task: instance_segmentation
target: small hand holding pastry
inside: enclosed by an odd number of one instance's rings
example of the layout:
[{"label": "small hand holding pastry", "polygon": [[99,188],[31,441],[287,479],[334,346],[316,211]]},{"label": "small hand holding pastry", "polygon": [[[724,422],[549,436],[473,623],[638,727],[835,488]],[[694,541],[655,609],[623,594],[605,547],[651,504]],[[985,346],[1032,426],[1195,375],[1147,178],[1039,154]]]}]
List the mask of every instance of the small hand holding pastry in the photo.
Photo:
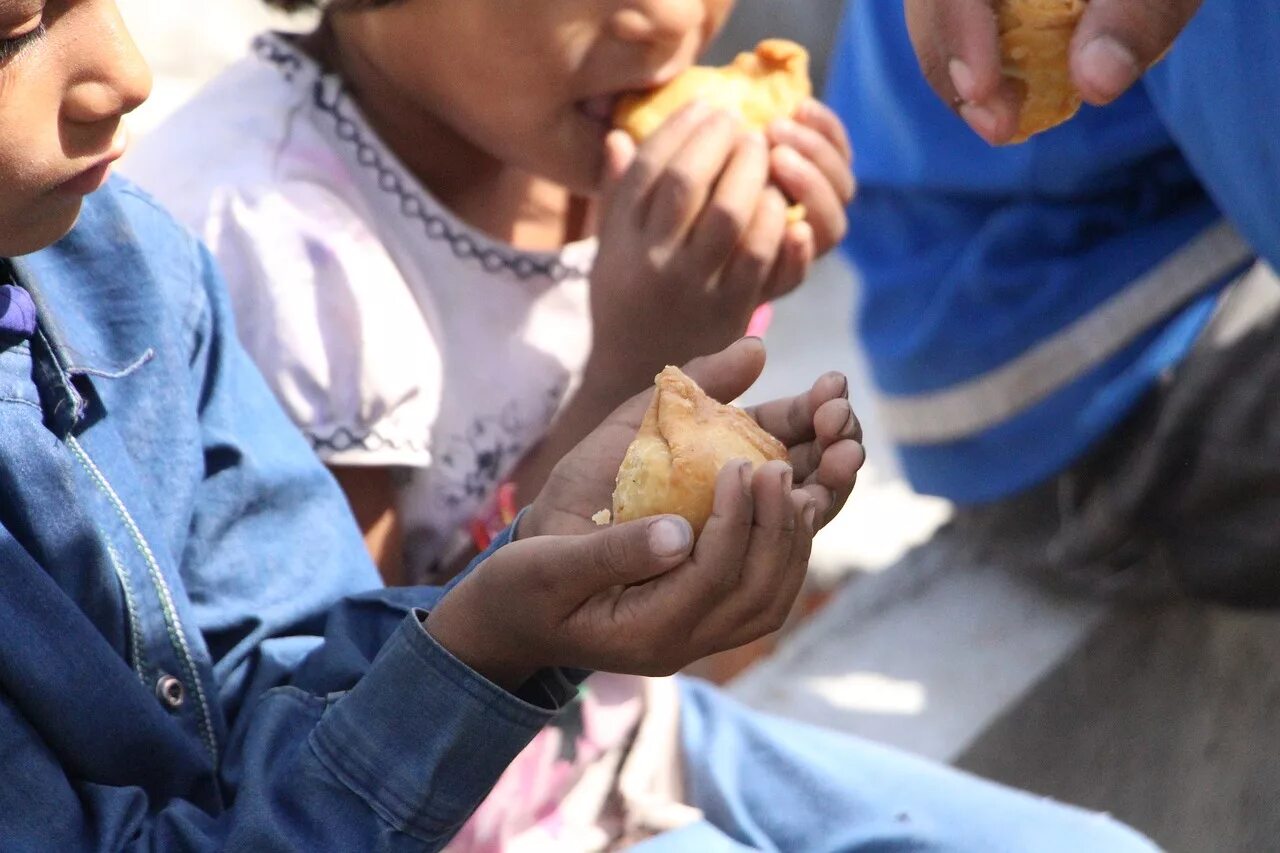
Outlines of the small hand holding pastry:
[{"label": "small hand holding pastry", "polygon": [[[695,100],[701,100],[736,117],[746,128],[765,132],[775,120],[793,118],[812,94],[808,53],[801,45],[785,40],[773,39],[761,42],[753,53],[741,53],[730,65],[723,67],[696,66],[688,69],[664,86],[650,92],[627,96],[620,101],[614,115],[615,126],[626,131],[639,143],[647,138],[685,105]],[[797,204],[787,209],[788,222],[801,222],[806,216],[805,206]]]},{"label": "small hand holding pastry", "polygon": [[619,470],[613,500],[612,518],[619,523],[662,514],[678,515],[688,520],[696,536],[700,534],[712,511],[717,476],[731,460],[746,460],[755,470],[769,461],[787,462],[787,449],[744,411],[712,400],[696,383],[676,367],[668,367],[656,377],[652,401]]},{"label": "small hand holding pastry", "polygon": [[638,143],[643,142],[685,106],[696,101],[734,116],[745,129],[768,133],[775,149],[771,158],[776,182],[796,203],[786,210],[788,222],[795,224],[807,220],[814,231],[816,256],[827,253],[841,238],[847,226],[842,210],[852,199],[854,187],[850,166],[852,154],[844,128],[828,108],[813,100],[808,53],[800,44],[780,38],[761,41],[754,52],[741,54],[727,67],[691,67],[657,90],[623,97],[614,113],[615,126],[627,132]]},{"label": "small hand holding pastry", "polygon": [[[714,484],[714,507],[699,537],[680,516],[661,515],[599,528],[591,519],[611,498],[617,472],[654,404],[652,391],[636,396],[617,410],[562,460],[518,525],[516,542],[498,550],[455,586],[431,612],[426,627],[446,649],[496,683],[513,690],[542,666],[565,666],[652,675],[667,674],[709,654],[741,645],[777,630],[786,619],[805,576],[814,532],[835,515],[848,497],[862,463],[861,430],[849,404],[845,377],[831,372],[819,378],[807,392],[734,414],[739,426],[724,427],[720,410],[701,402],[684,413],[705,413],[713,443],[728,442],[730,455],[751,451],[759,437],[745,438],[747,421],[784,445],[790,463],[774,460],[757,467],[745,461],[724,466]],[[693,361],[685,369],[714,399],[735,400],[757,379],[765,359],[761,342],[746,338],[715,355]],[[761,451],[776,454],[778,445],[766,440]]]},{"label": "small hand holding pastry", "polygon": [[[754,452],[777,453],[770,436],[785,448],[787,465],[776,461],[754,468],[757,485],[765,479],[762,468],[778,468],[791,474],[791,494],[801,510],[812,501],[817,529],[829,522],[844,504],[864,458],[861,428],[849,402],[847,380],[837,372],[820,376],[807,392],[732,413],[737,424],[725,430],[716,411],[710,440],[723,450],[727,432],[733,447],[728,455],[755,462]],[[542,492],[521,521],[518,533],[521,539],[551,534],[590,534],[597,531],[618,487],[618,472],[626,468],[638,439],[651,432],[645,425],[657,403],[661,412],[660,391],[650,390],[633,397],[558,463]],[[759,376],[765,361],[764,345],[757,339],[745,338],[716,354],[691,361],[683,370],[690,381],[706,391],[707,401],[694,409],[712,415],[706,406],[740,397]],[[763,432],[765,439],[741,437],[748,425]],[[677,416],[686,428],[699,421]],[[690,440],[686,432],[679,440],[678,447]]]}]

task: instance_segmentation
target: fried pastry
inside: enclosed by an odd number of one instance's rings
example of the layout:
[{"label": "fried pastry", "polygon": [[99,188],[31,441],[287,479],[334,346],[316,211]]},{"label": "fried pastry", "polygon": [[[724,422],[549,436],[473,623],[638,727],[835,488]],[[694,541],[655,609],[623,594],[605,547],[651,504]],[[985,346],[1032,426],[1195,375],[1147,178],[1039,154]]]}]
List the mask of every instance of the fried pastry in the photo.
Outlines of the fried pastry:
[{"label": "fried pastry", "polygon": [[808,52],[800,45],[787,40],[774,39],[761,42],[753,53],[740,53],[731,65],[720,67],[691,67],[657,90],[623,97],[614,113],[615,126],[627,131],[638,142],[644,140],[684,105],[697,98],[702,98],[713,106],[735,113],[751,128],[763,130],[775,119],[793,116],[801,105],[812,93]]},{"label": "fried pastry", "polygon": [[[787,40],[772,39],[760,42],[753,53],[741,53],[730,65],[722,67],[691,67],[657,90],[623,97],[614,111],[614,126],[626,131],[638,142],[643,141],[686,104],[698,98],[738,116],[748,128],[764,131],[775,119],[792,117],[813,92],[809,72],[809,55],[803,46]],[[803,205],[794,205],[788,211],[788,221],[797,222],[806,217]]]},{"label": "fried pastry", "polygon": [[1013,82],[1018,91],[1021,104],[1019,127],[1012,142],[1022,142],[1037,134],[1068,120],[1079,110],[1082,100],[1071,79],[1069,64],[1069,48],[1077,26],[1089,0],[999,0],[997,12],[1004,75]]},{"label": "fried pastry", "polygon": [[656,392],[636,437],[627,452],[618,473],[613,500],[612,521],[619,523],[660,514],[675,514],[687,519],[697,536],[711,514],[717,476],[725,464],[734,458],[748,459],[756,468],[772,460],[788,460],[787,449],[743,410],[713,401],[697,384],[676,367],[668,367],[655,378]]}]

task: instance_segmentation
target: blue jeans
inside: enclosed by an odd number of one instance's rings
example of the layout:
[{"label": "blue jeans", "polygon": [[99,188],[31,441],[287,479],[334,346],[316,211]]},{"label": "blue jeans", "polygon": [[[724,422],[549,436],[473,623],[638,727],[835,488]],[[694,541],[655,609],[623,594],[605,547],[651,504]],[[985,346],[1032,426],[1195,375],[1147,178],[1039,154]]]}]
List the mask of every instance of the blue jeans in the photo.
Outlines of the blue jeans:
[{"label": "blue jeans", "polygon": [[698,681],[684,680],[681,685],[681,721],[688,802],[703,810],[706,820],[637,845],[637,853],[745,851],[904,853],[908,851],[972,851],[976,853],[1098,853],[1152,851],[1159,848],[1113,819],[1016,791],[864,741],[753,712]]}]

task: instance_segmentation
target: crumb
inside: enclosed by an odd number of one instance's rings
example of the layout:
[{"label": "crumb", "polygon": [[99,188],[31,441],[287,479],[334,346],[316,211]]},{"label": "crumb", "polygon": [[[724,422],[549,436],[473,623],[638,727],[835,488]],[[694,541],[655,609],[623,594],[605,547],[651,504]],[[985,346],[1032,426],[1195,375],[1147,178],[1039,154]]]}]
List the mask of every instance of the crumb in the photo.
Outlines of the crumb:
[{"label": "crumb", "polygon": [[612,519],[612,511],[606,508],[601,510],[593,515],[590,519],[598,526],[610,526]]}]

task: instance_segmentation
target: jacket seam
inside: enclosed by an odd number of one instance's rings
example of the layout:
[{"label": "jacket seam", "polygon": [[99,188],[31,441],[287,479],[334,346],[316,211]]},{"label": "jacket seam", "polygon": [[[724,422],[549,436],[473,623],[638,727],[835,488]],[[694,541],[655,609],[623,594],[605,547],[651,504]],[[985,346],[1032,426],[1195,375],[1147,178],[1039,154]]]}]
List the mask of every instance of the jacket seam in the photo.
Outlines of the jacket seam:
[{"label": "jacket seam", "polygon": [[159,596],[169,638],[200,702],[201,709],[200,726],[215,769],[219,763],[217,740],[213,730],[209,703],[174,604],[172,594],[149,545],[122,500],[83,448],[75,436],[69,436],[67,440],[81,464],[101,490],[106,494],[147,564],[149,574]]},{"label": "jacket seam", "polygon": [[125,602],[133,660],[133,666],[143,686],[147,686],[146,672],[147,666],[140,622],[137,611],[137,604],[131,588],[131,576],[127,568],[122,562],[114,546],[107,544],[108,556],[121,587]]}]

